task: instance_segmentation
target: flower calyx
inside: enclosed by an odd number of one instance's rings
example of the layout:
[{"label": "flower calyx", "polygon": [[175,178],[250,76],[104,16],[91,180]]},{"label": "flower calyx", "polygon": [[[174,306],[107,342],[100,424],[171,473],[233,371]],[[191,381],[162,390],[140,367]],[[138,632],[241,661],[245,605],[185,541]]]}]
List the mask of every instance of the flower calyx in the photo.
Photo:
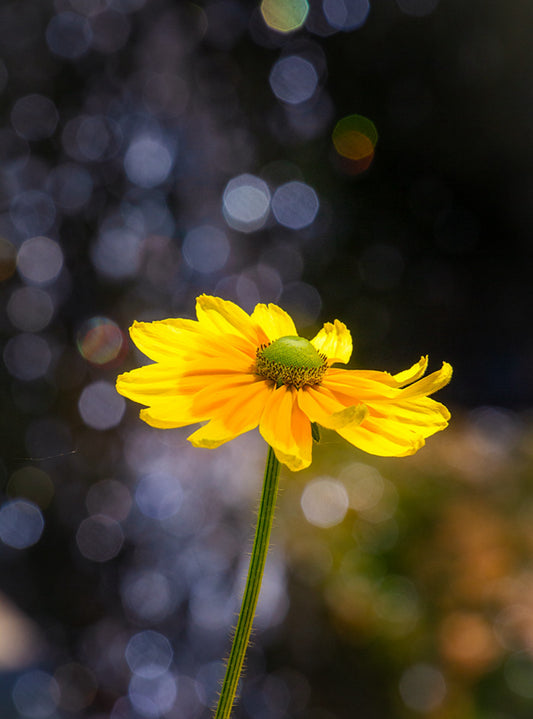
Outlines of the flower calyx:
[{"label": "flower calyx", "polygon": [[294,386],[297,390],[307,385],[316,385],[320,383],[328,367],[327,359],[325,355],[317,351],[310,341],[298,336],[284,336],[267,345],[262,345],[256,351],[256,362],[254,366],[254,373],[263,378],[271,380],[279,387],[283,385]]}]

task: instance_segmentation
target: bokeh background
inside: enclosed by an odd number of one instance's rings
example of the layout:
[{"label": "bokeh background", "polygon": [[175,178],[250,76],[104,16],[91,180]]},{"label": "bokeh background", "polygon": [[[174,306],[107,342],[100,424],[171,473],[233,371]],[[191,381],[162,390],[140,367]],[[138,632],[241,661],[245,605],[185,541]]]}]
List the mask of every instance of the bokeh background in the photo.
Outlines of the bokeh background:
[{"label": "bokeh background", "polygon": [[248,559],[266,449],[255,431],[215,451],[192,449],[185,430],[154,431],[114,389],[115,375],[145,362],[126,337],[132,321],[193,315],[195,297],[203,291],[231,299],[250,311],[257,302],[276,302],[289,311],[307,337],[335,316],[348,324],[356,341],[351,366],[400,371],[428,352],[433,370],[445,359],[455,366],[455,379],[439,396],[453,411],[453,424],[412,458],[382,459],[365,455],[325,432],[311,468],[297,475],[284,471],[273,540],[237,717],[259,719],[527,719],[533,712],[533,522],[531,241],[533,233],[533,6],[529,0],[263,0],[23,0],[4,0],[0,8],[0,394],[0,714],[3,719],[207,719],[216,698]]}]

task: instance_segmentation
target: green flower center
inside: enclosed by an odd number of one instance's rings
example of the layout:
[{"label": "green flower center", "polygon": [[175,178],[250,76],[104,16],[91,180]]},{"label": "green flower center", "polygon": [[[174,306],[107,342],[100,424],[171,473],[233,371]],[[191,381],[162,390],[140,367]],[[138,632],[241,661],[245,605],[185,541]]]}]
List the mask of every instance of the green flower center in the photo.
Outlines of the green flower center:
[{"label": "green flower center", "polygon": [[299,389],[306,385],[315,385],[320,383],[327,369],[327,360],[326,356],[318,352],[307,339],[296,336],[284,336],[267,345],[263,345],[257,349],[254,371],[260,377],[274,381],[278,387],[282,385],[289,385]]}]

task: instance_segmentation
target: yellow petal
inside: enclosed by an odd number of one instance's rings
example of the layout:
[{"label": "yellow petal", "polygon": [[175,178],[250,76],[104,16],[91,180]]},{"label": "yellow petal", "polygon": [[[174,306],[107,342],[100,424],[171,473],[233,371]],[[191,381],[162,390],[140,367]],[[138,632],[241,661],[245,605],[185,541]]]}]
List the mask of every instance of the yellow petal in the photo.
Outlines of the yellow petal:
[{"label": "yellow petal", "polygon": [[350,332],[342,322],[335,320],[334,323],[325,323],[323,327],[311,342],[316,349],[327,357],[329,364],[340,362],[346,364],[350,359],[352,352],[352,341]]},{"label": "yellow petal", "polygon": [[423,396],[431,394],[448,384],[451,379],[453,371],[452,366],[448,363],[444,362],[441,369],[418,381],[406,388],[402,389],[402,398]]},{"label": "yellow petal", "polygon": [[368,411],[365,405],[361,404],[345,407],[329,392],[324,388],[320,386],[313,387],[308,386],[299,391],[298,396],[298,404],[302,410],[310,420],[330,429],[337,430],[348,425],[359,425],[367,415]]},{"label": "yellow petal", "polygon": [[269,341],[273,341],[281,337],[288,336],[297,336],[297,330],[291,317],[283,309],[272,303],[268,305],[262,304],[257,304],[250,318],[265,332]]},{"label": "yellow petal", "polygon": [[[447,377],[447,370],[436,373],[437,377],[430,377],[419,381],[410,387],[402,389],[389,386],[389,374],[383,382],[368,378],[368,373],[346,370],[328,371],[321,389],[329,391],[340,404],[347,406],[354,404],[356,399],[362,400],[368,409],[368,413],[359,426],[350,425],[337,429],[338,433],[354,445],[367,452],[384,456],[402,456],[414,453],[424,444],[425,438],[446,427],[450,416],[446,407],[426,396],[423,391],[435,391]],[[373,378],[379,377],[381,373],[374,373]],[[411,393],[411,387],[418,388]],[[413,370],[412,375],[417,376]]]},{"label": "yellow petal", "polygon": [[327,388],[334,392],[336,396],[345,406],[387,397],[393,399],[398,396],[399,389],[390,386],[390,381],[391,376],[383,372],[373,372],[371,378],[368,372],[361,370],[347,370],[335,368],[329,368],[322,382],[322,386]]},{"label": "yellow petal", "polygon": [[116,388],[119,393],[132,400],[149,406],[158,397],[165,397],[176,394],[176,370],[173,366],[157,363],[155,364],[147,365],[119,375],[116,381]]},{"label": "yellow petal", "polygon": [[[157,361],[183,359],[184,355],[189,355],[194,351],[195,335],[185,330],[181,323],[186,321],[179,321],[167,319],[153,322],[135,322],[130,328],[130,335],[133,341],[140,351],[151,359]],[[189,341],[183,340],[186,336]]]},{"label": "yellow petal", "polygon": [[237,335],[242,337],[256,345],[260,344],[257,329],[248,314],[235,303],[204,294],[198,297],[196,303],[196,311],[199,322],[204,329],[215,334],[224,335]]},{"label": "yellow petal", "polygon": [[[194,396],[194,406],[196,411],[201,414],[205,414],[210,418],[228,417],[228,422],[234,421],[240,423],[248,421],[246,415],[260,413],[255,422],[257,424],[261,413],[271,391],[268,382],[251,375],[230,375],[217,378],[213,378],[199,391]],[[230,415],[235,415],[234,419]]]},{"label": "yellow petal", "polygon": [[406,456],[414,453],[424,445],[424,438],[415,436],[406,436],[402,433],[396,434],[389,434],[380,423],[366,419],[360,426],[353,428],[349,427],[338,430],[338,433],[349,442],[360,449],[368,453],[381,456]]},{"label": "yellow petal", "polygon": [[371,405],[370,412],[372,418],[400,422],[402,427],[416,432],[426,437],[446,427],[450,418],[450,412],[444,405],[428,397],[402,399],[400,394],[400,399],[393,402],[376,402]]},{"label": "yellow petal", "polygon": [[427,368],[428,362],[428,355],[420,357],[422,358],[410,368],[394,375],[392,377],[395,383],[395,386],[400,387],[415,381],[423,376]]},{"label": "yellow petal", "polygon": [[234,439],[237,435],[228,430],[223,423],[218,420],[211,420],[205,425],[201,427],[193,433],[187,438],[193,446],[201,448],[215,449],[226,442]]},{"label": "yellow petal", "polygon": [[260,431],[264,439],[273,449],[279,461],[286,465],[293,471],[298,471],[309,466],[311,462],[312,444],[311,425],[309,420],[298,406],[296,389],[291,387],[283,386],[271,392],[260,422]]},{"label": "yellow petal", "polygon": [[212,420],[195,432],[188,438],[194,446],[209,448],[214,448],[257,426],[272,390],[267,382],[259,380],[248,384],[242,384],[237,391],[227,394],[219,394],[211,399],[211,407],[206,402],[207,397],[197,396],[194,401],[194,407],[197,412],[199,406],[204,405]]},{"label": "yellow petal", "polygon": [[177,396],[158,400],[149,407],[140,411],[140,418],[151,426],[159,428],[173,428],[180,427],[206,420],[208,417],[202,415],[195,412],[192,405],[192,398],[184,396]]},{"label": "yellow petal", "polygon": [[385,371],[369,370],[354,370],[360,379],[366,379],[371,381],[375,381],[393,388],[399,388],[418,379],[423,375],[427,368],[428,359],[427,356],[422,356],[418,362],[408,369],[393,375]]}]

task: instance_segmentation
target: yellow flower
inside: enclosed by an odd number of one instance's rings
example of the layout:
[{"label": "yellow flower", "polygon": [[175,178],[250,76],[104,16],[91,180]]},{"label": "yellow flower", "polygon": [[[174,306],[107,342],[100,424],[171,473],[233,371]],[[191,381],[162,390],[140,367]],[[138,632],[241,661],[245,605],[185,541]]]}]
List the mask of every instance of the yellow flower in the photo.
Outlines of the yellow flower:
[{"label": "yellow flower", "polygon": [[298,337],[292,318],[275,304],[258,304],[250,316],[235,303],[202,294],[196,301],[197,320],[171,319],[146,323],[135,322],[129,332],[138,348],[155,362],[118,376],[117,384],[118,393],[147,406],[139,416],[152,427],[171,428],[206,422],[188,438],[194,446],[214,448],[257,426],[265,441],[273,448],[278,459],[294,471],[310,466],[312,450],[312,423],[335,430],[350,443],[366,452],[383,456],[403,456],[415,453],[425,443],[425,438],[446,427],[450,416],[446,407],[427,396],[449,383],[452,367],[444,362],[441,369],[422,379],[427,366],[426,356],[409,369],[393,376],[386,372],[333,368],[334,363],[348,363],[352,352],[351,334],[342,322],[327,323],[311,341]]}]

